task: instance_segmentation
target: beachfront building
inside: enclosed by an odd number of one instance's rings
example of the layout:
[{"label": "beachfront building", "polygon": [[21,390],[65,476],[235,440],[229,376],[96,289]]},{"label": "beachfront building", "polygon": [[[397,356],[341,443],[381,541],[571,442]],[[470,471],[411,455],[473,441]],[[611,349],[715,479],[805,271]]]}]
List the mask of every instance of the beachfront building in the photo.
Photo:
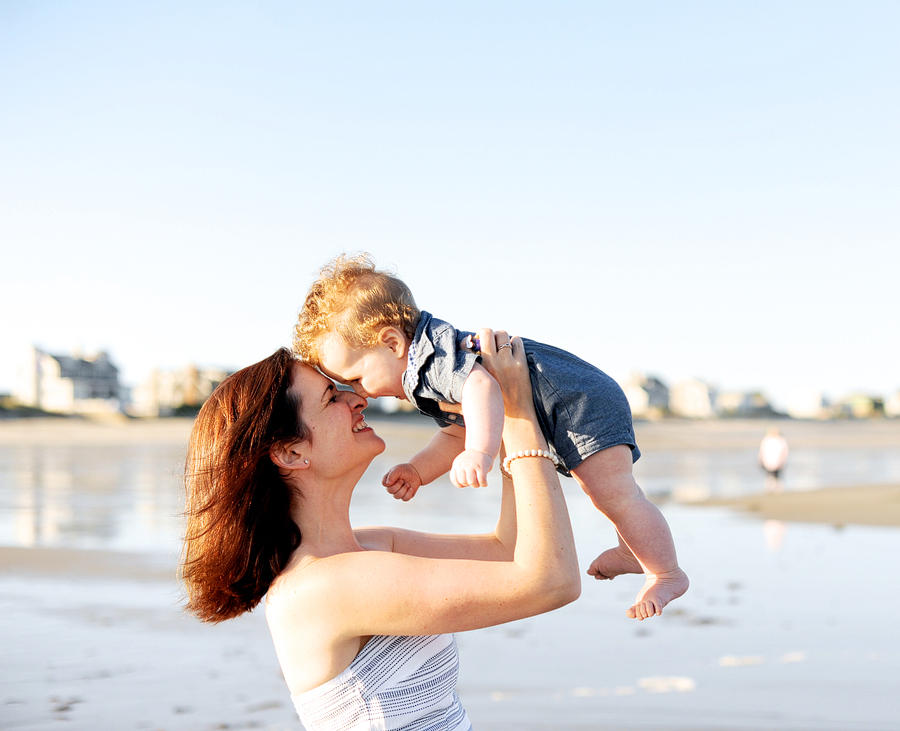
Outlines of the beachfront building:
[{"label": "beachfront building", "polygon": [[715,394],[715,411],[718,416],[725,417],[757,418],[773,416],[777,414],[763,393],[756,391],[748,392],[744,391],[728,391]]},{"label": "beachfront building", "polygon": [[369,398],[367,404],[368,413],[376,412],[389,415],[401,413],[419,413],[414,405],[408,401],[393,397]]},{"label": "beachfront building", "polygon": [[634,380],[629,379],[621,384],[622,388],[630,407],[633,419],[644,419],[648,418],[649,410],[649,396],[639,383]]},{"label": "beachfront building", "polygon": [[832,417],[837,418],[843,418],[864,419],[880,417],[885,413],[883,398],[862,393],[855,393],[846,396],[836,402],[832,408]]},{"label": "beachfront building", "polygon": [[19,404],[49,412],[63,414],[102,414],[119,412],[121,404],[121,388],[119,382],[118,368],[112,363],[107,352],[101,352],[90,355],[53,355],[33,346],[26,361],[20,372],[18,385],[13,397]]},{"label": "beachfront building", "polygon": [[146,380],[133,389],[128,411],[132,416],[151,417],[164,417],[198,410],[212,392],[231,372],[215,367],[200,367],[193,364],[182,368],[173,370],[154,370]]},{"label": "beachfront building", "polygon": [[900,417],[900,389],[892,394],[885,400],[884,407],[884,412],[887,417],[892,418],[896,418]]},{"label": "beachfront building", "polygon": [[820,391],[813,389],[798,389],[788,394],[787,401],[787,412],[790,417],[797,419],[814,419],[821,420],[831,418],[830,405],[824,394]]},{"label": "beachfront building", "polygon": [[625,381],[621,385],[628,401],[634,418],[651,420],[661,418],[669,412],[669,388],[657,378],[652,376],[647,376],[639,372],[635,372]]},{"label": "beachfront building", "polygon": [[670,411],[675,415],[686,418],[712,418],[715,414],[714,407],[715,391],[710,385],[698,379],[692,378],[674,384],[670,391],[669,404]]}]

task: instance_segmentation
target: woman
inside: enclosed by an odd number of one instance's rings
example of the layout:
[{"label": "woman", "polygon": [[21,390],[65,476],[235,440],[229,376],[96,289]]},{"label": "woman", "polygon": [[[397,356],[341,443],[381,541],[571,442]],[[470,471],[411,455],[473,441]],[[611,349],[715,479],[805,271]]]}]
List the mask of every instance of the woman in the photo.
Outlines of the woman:
[{"label": "woman", "polygon": [[283,350],[227,378],[204,405],[192,431],[186,471],[188,525],[182,562],[191,611],[204,621],[217,622],[253,609],[266,594],[266,617],[286,682],[304,725],[312,731],[346,729],[433,729],[461,731],[472,728],[454,690],[458,666],[452,633],[495,625],[549,611],[576,599],[581,589],[574,544],[562,492],[534,411],[525,353],[520,340],[486,330],[480,332],[484,364],[503,388],[505,415],[503,439],[507,457],[500,516],[495,532],[482,535],[438,535],[391,528],[352,529],[348,510],[354,487],[384,443],[364,421],[365,400],[330,381]]}]

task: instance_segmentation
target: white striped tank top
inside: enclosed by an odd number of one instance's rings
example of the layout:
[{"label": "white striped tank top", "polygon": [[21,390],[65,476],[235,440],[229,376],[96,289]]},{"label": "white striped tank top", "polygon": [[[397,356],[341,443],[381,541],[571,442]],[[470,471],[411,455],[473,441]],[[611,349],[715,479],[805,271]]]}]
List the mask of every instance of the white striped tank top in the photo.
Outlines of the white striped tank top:
[{"label": "white striped tank top", "polygon": [[471,725],[455,690],[459,669],[458,652],[453,634],[430,636],[375,636],[371,638],[346,670],[326,683],[292,698],[301,721],[308,731],[471,731]]}]

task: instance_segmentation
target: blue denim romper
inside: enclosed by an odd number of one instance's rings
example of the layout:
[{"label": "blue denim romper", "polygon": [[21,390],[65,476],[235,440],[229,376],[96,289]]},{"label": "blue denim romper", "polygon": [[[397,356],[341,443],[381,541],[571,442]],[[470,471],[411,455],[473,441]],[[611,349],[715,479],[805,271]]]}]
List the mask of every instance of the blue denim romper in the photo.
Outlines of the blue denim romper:
[{"label": "blue denim romper", "polygon": [[[604,372],[566,351],[546,344],[523,338],[532,384],[534,402],[541,428],[551,447],[560,459],[559,472],[566,475],[592,454],[617,445],[628,445],[635,463],[641,454],[636,444],[630,407],[620,386]],[[472,333],[461,331],[423,311],[409,349],[407,369],[403,376],[403,387],[408,399],[423,413],[435,419],[439,426],[464,425],[463,415],[442,412],[438,402],[462,403],[462,387],[478,358],[476,353],[461,348],[460,344]]]}]

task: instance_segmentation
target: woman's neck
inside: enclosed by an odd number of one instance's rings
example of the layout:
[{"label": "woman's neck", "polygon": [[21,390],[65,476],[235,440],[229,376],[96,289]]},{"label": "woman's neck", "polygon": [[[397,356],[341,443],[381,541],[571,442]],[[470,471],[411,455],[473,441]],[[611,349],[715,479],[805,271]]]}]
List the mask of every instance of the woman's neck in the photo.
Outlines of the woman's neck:
[{"label": "woman's neck", "polygon": [[350,499],[352,495],[352,486],[348,488],[346,480],[339,481],[316,481],[316,485],[306,482],[298,490],[299,494],[292,507],[292,518],[300,529],[301,539],[300,549],[308,555],[320,557],[362,549],[354,535],[349,516]]}]

